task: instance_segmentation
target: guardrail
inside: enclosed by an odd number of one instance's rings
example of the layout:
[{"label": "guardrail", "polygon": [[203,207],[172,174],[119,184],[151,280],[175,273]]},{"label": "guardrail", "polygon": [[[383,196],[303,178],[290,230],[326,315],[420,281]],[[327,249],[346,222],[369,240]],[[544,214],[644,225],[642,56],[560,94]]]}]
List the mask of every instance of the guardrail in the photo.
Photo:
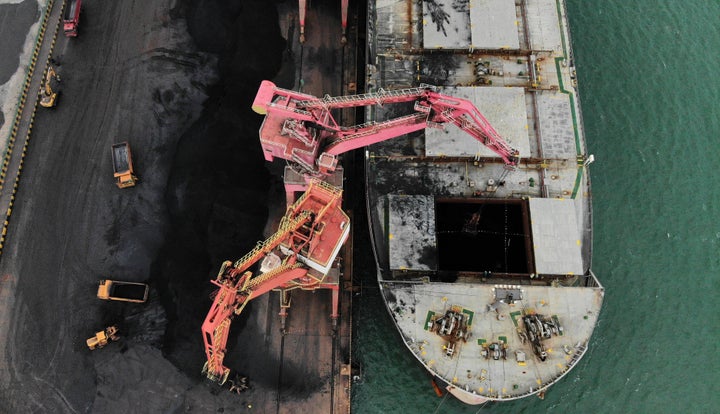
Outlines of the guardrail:
[{"label": "guardrail", "polygon": [[[13,126],[9,134],[5,149],[5,153],[2,168],[0,172],[0,193],[5,187],[5,182],[16,139],[29,91],[30,86],[44,38],[47,27],[50,14],[54,4],[54,0],[48,0],[41,18],[41,26],[37,33],[30,63],[27,68],[22,92],[16,106],[14,121]],[[14,181],[11,195],[0,235],[0,256],[1,258],[7,235],[9,220],[11,215],[16,192],[19,186],[20,176],[27,151],[37,108],[37,98],[31,114],[25,142],[23,146],[22,152],[17,174]],[[43,78],[45,77],[56,41],[60,25],[59,22],[55,30],[43,73]],[[65,0],[63,0],[61,8],[65,7]],[[62,12],[59,17],[62,18]]]}]

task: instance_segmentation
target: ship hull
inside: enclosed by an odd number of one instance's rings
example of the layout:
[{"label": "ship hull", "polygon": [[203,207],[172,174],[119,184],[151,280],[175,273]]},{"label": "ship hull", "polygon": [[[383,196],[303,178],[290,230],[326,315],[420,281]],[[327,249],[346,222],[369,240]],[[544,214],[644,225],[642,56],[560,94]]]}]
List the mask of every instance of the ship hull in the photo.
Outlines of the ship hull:
[{"label": "ship hull", "polygon": [[[518,150],[521,162],[509,169],[498,156],[458,128],[430,129],[368,147],[365,158],[367,212],[381,291],[388,311],[408,350],[432,374],[446,383],[448,392],[467,404],[518,399],[544,392],[567,374],[585,354],[602,306],[604,290],[591,269],[592,245],[592,211],[589,170],[592,157],[587,152],[564,2],[557,0],[528,0],[517,6],[500,1],[458,1],[453,8],[433,1],[415,2],[379,0],[368,2],[368,92],[414,87],[424,83],[439,86],[441,93],[472,101],[510,146]],[[408,108],[384,106],[367,109],[366,120],[380,121],[403,115]]]}]

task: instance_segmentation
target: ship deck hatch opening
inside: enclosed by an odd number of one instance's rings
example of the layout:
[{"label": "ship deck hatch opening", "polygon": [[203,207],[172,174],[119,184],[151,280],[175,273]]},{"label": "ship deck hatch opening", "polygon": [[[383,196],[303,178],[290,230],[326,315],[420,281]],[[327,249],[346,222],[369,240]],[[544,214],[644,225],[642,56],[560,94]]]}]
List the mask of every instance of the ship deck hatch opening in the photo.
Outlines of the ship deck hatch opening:
[{"label": "ship deck hatch opening", "polygon": [[527,203],[522,200],[469,199],[436,199],[436,223],[438,254],[438,266],[440,271],[479,273],[525,275],[533,272],[530,228],[529,224]]}]

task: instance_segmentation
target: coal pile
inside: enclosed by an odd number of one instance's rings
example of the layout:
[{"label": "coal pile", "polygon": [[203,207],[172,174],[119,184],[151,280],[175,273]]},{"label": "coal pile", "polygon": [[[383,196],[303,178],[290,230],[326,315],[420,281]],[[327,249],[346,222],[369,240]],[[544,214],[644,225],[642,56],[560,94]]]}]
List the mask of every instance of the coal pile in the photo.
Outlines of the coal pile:
[{"label": "coal pile", "polygon": [[[215,287],[210,283],[223,260],[236,260],[261,240],[268,213],[268,190],[271,184],[258,139],[258,131],[262,118],[249,109],[262,79],[271,79],[280,69],[286,44],[280,33],[277,13],[274,2],[257,0],[253,1],[182,1],[174,13],[185,15],[189,32],[201,51],[218,54],[219,82],[211,88],[202,115],[185,133],[179,141],[167,188],[166,201],[171,220],[171,229],[153,267],[153,280],[168,318],[168,325],[163,342],[163,355],[190,378],[197,378],[205,360],[200,328],[211,303],[210,296]],[[234,322],[234,327],[242,323],[242,317]]]}]

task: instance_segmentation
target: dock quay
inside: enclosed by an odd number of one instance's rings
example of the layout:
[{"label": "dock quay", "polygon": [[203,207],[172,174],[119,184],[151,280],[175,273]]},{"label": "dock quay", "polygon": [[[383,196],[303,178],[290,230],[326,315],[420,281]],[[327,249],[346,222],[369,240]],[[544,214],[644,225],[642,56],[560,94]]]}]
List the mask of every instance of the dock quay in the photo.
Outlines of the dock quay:
[{"label": "dock quay", "polygon": [[[272,232],[285,208],[281,165],[266,164],[257,144],[260,117],[249,109],[258,83],[264,79],[314,95],[354,93],[358,75],[357,50],[361,26],[352,3],[344,45],[339,2],[307,5],[304,43],[300,44],[298,2],[273,3],[260,0],[203,4],[186,0],[154,0],[138,3],[83,0],[75,37],[63,34],[64,0],[41,0],[35,4],[0,1],[0,22],[11,22],[20,59],[5,97],[23,99],[15,120],[17,104],[3,102],[2,132],[12,133],[13,148],[6,147],[5,180],[0,198],[10,201],[0,212],[7,215],[2,232],[0,273],[0,412],[106,413],[179,412],[349,413],[351,409],[352,359],[352,233],[341,254],[339,317],[335,328],[331,319],[331,292],[294,291],[284,328],[281,323],[279,294],[274,291],[252,301],[232,323],[225,361],[232,374],[223,386],[207,381],[200,372],[205,361],[200,328],[214,298],[213,278],[224,260],[236,260]],[[95,297],[99,279],[146,283],[151,287],[145,303],[102,301]],[[114,183],[111,146],[121,141],[131,145],[136,185],[120,189]],[[52,65],[58,75],[60,95],[53,108],[33,104],[45,69]],[[117,339],[90,351],[85,339],[109,326],[117,326]],[[237,392],[234,374],[247,378],[248,389]],[[361,217],[354,225],[366,225]]]}]

